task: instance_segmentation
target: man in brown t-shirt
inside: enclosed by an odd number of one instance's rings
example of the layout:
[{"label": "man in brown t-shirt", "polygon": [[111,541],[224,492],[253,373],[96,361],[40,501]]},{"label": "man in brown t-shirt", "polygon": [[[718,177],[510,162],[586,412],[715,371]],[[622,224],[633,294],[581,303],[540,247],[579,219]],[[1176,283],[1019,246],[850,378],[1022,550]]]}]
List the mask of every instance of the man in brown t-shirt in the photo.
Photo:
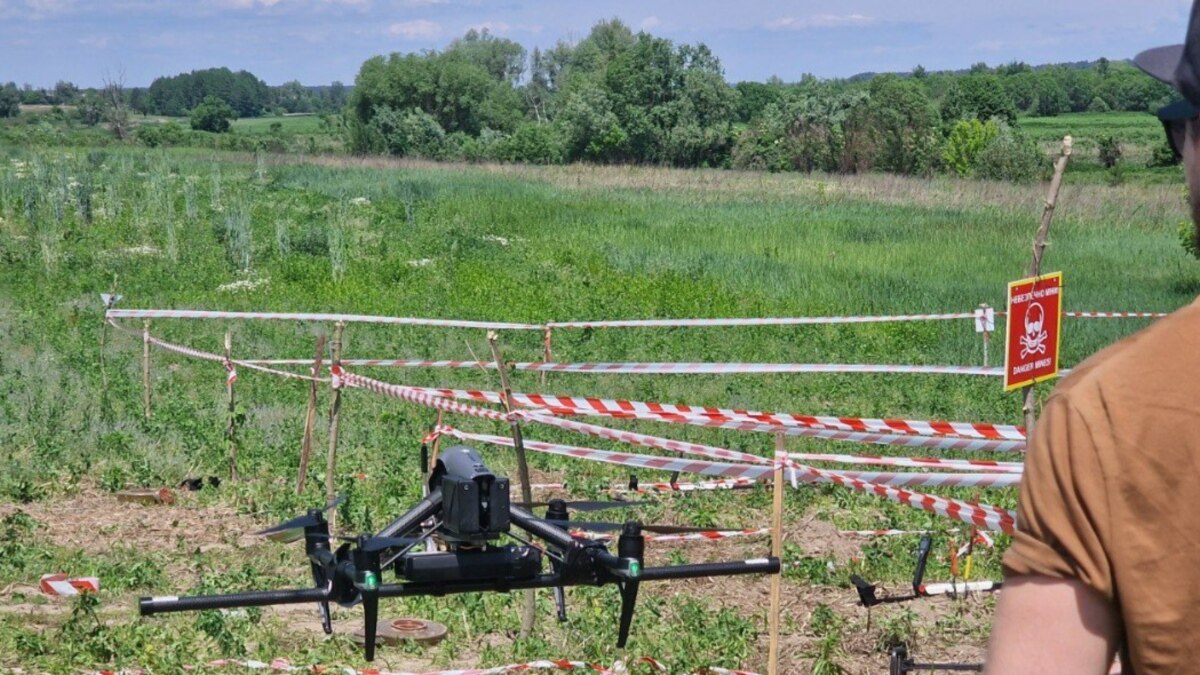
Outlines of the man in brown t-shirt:
[{"label": "man in brown t-shirt", "polygon": [[[1192,641],[1200,632],[1200,534],[1195,497],[1200,494],[1200,305],[1199,301],[1087,360],[1059,385],[1048,400],[1029,446],[1019,503],[1016,535],[1004,561],[1006,585],[998,604],[986,674],[1104,674],[1120,650],[1123,673],[1140,675],[1200,673],[1200,652]],[[1200,17],[1194,4],[1185,45],[1150,50],[1135,57],[1136,66],[1175,87],[1187,100],[1159,111],[1172,146],[1183,159],[1194,220],[1200,240],[1200,42]]]}]

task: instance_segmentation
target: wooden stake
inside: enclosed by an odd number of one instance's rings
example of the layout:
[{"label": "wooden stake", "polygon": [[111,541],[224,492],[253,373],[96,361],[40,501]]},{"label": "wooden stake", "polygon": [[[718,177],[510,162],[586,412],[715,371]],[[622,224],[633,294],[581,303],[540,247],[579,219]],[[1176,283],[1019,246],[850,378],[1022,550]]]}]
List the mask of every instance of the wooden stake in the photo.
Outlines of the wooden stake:
[{"label": "wooden stake", "polygon": [[[1041,220],[1032,246],[1032,258],[1027,277],[1038,277],[1041,273],[1041,262],[1047,242],[1046,240],[1055,209],[1057,198],[1061,187],[1063,176],[1072,152],[1072,137],[1068,135],[1063,138],[1061,153],[1055,162],[1053,176],[1048,191]],[[1033,384],[1024,388],[1024,397],[1023,410],[1027,435],[1032,436],[1037,414],[1035,388]]]},{"label": "wooden stake", "polygon": [[[333,389],[330,411],[329,434],[325,480],[326,504],[333,500],[335,490],[336,458],[339,430],[341,394],[341,386]],[[332,347],[332,365],[340,365],[343,333],[345,326],[345,322],[339,321],[335,326],[334,340]],[[336,509],[330,515],[330,528],[335,530],[336,520]]]},{"label": "wooden stake", "polygon": [[[309,459],[311,454],[313,430],[315,421],[318,392],[318,382],[314,379],[310,384],[309,396],[304,425],[298,475],[297,490],[298,495],[302,493],[306,481]],[[324,334],[318,336],[316,343],[313,365],[310,370],[314,378],[319,377],[321,373],[325,342]]]},{"label": "wooden stake", "polygon": [[144,418],[148,420],[152,417],[151,402],[150,343],[150,320],[143,320],[143,398]]},{"label": "wooden stake", "polygon": [[[775,436],[776,464],[773,476],[773,502],[771,555],[778,558],[782,556],[783,540],[783,528],[784,474],[782,460],[785,447],[783,434],[777,432]],[[769,633],[768,675],[778,675],[781,609],[782,571],[772,577],[771,581],[769,617]]]},{"label": "wooden stake", "polygon": [[[510,422],[517,458],[522,500],[527,503],[532,501],[531,485],[520,424],[514,420]],[[488,331],[487,338],[501,380],[504,410],[508,413],[512,412],[510,383],[507,370],[498,343],[498,334],[494,331]],[[526,638],[532,633],[536,615],[536,599],[534,589],[525,591],[520,638]]]},{"label": "wooden stake", "polygon": [[[432,472],[432,469],[436,464],[440,450],[440,436],[436,436],[433,440],[429,462],[430,472]],[[435,424],[435,430],[443,425],[444,417],[444,411],[440,409],[437,412]]]},{"label": "wooden stake", "polygon": [[[546,326],[544,330],[543,340],[544,352],[543,361],[547,363],[552,362],[552,341],[553,335],[551,326]],[[546,384],[547,374],[546,370],[540,373],[540,383],[543,387]]]},{"label": "wooden stake", "polygon": [[[236,414],[234,380],[226,374],[228,404],[227,409],[227,424],[228,456],[230,476],[231,481],[236,481],[238,477],[237,470],[237,455]],[[225,358],[228,368],[231,363],[231,333],[227,331],[224,337]]]}]

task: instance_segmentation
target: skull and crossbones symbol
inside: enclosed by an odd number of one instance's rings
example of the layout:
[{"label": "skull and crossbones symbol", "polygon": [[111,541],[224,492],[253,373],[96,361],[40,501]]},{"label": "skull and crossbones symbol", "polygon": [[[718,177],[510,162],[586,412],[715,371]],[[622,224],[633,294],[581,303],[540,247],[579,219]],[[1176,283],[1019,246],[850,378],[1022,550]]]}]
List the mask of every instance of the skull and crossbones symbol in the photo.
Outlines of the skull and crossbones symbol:
[{"label": "skull and crossbones symbol", "polygon": [[1024,318],[1025,334],[1018,339],[1022,347],[1020,357],[1024,358],[1036,354],[1045,354],[1047,349],[1046,342],[1050,334],[1044,329],[1045,319],[1045,311],[1040,303],[1032,303]]}]

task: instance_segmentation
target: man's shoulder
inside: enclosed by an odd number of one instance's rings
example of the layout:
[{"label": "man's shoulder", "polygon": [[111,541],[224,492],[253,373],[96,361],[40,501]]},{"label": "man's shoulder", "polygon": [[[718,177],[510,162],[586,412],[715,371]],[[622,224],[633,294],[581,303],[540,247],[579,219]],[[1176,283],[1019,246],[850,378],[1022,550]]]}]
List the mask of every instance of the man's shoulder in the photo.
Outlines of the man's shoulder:
[{"label": "man's shoulder", "polygon": [[1108,397],[1115,395],[1138,396],[1149,393],[1165,394],[1183,389],[1200,390],[1200,300],[1157,321],[1141,331],[1098,352],[1073,369],[1054,390],[1052,396],[1079,399],[1097,395]]}]

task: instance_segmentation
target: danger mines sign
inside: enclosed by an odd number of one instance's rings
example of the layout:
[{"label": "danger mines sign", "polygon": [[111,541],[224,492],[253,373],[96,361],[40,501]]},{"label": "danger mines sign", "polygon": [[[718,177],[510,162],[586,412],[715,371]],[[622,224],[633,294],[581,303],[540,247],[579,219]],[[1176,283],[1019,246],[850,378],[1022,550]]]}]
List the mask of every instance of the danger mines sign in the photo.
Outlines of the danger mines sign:
[{"label": "danger mines sign", "polygon": [[1059,368],[1059,347],[1061,332],[1061,315],[1062,273],[1052,274],[1011,282],[1008,287],[1005,372],[1005,390],[1011,390],[1057,377]]}]

